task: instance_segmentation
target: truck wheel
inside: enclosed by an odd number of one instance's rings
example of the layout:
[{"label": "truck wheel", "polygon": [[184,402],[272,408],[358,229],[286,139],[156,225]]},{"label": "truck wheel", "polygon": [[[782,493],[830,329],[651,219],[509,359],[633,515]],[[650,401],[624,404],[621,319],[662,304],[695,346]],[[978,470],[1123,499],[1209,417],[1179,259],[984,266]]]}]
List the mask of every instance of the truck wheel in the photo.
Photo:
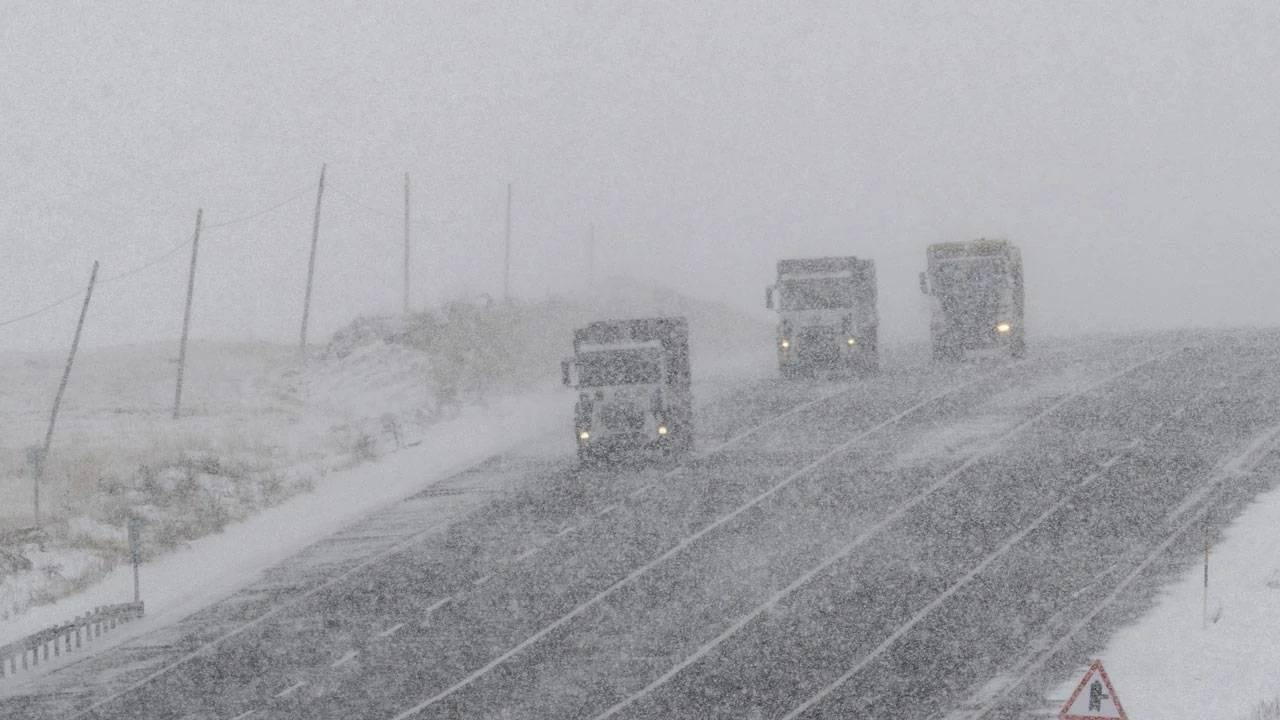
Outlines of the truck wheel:
[{"label": "truck wheel", "polygon": [[960,353],[956,347],[944,339],[934,336],[932,345],[933,353],[933,360],[941,362],[957,362],[960,358]]},{"label": "truck wheel", "polygon": [[874,375],[879,373],[880,369],[878,352],[872,350],[863,356],[861,364],[861,370],[864,375]]},{"label": "truck wheel", "polygon": [[1023,359],[1026,355],[1025,339],[1020,335],[1015,338],[1011,344],[1010,353],[1012,358],[1017,359]]},{"label": "truck wheel", "polygon": [[878,348],[878,328],[873,328],[869,334],[865,346],[864,366],[866,374],[878,374],[880,370],[880,366]]}]

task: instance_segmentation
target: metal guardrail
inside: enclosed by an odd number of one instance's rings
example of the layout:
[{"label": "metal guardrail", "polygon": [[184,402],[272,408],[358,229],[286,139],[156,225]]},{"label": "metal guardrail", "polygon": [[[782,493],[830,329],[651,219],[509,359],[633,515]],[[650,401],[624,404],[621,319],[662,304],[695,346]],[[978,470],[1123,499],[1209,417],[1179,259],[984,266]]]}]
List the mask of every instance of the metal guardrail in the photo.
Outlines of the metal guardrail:
[{"label": "metal guardrail", "polygon": [[93,611],[68,622],[42,630],[15,642],[0,646],[0,680],[21,671],[35,670],[42,661],[47,663],[51,656],[56,657],[82,647],[83,643],[98,638],[118,625],[142,617],[144,613],[144,604],[138,602],[95,607]]}]

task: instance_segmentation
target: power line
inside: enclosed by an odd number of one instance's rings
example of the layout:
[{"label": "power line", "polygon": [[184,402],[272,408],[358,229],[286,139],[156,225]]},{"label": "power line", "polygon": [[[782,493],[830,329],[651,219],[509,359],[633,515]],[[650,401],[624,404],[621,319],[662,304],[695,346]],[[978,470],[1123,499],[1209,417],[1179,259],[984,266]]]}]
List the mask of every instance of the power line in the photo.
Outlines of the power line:
[{"label": "power line", "polygon": [[[189,239],[174,246],[160,255],[155,257],[141,265],[98,281],[99,286],[118,281],[139,273],[156,265],[192,244]],[[83,293],[76,293],[62,297],[26,314],[5,320],[0,322],[0,327],[16,323],[42,314],[73,300],[81,297]]]},{"label": "power line", "polygon": [[371,207],[354,196],[336,187],[329,187],[338,195],[353,205],[365,211],[399,223],[403,218],[399,215],[390,213]]},{"label": "power line", "polygon": [[274,205],[252,213],[226,221],[206,225],[205,230],[210,229],[219,228],[241,223],[261,216],[274,211],[307,195],[311,192],[314,185],[312,184],[303,188],[288,198]]},{"label": "power line", "polygon": [[81,297],[83,293],[77,293],[63,297],[27,314],[6,320],[0,322],[0,327],[16,323],[39,315],[70,301]]},{"label": "power line", "polygon": [[[119,281],[142,272],[162,262],[191,245],[192,240],[188,239],[179,243],[157,256],[140,265],[99,281],[100,285]],[[308,186],[279,203],[240,217],[214,224],[206,225],[206,229],[223,227],[247,221],[269,213],[297,200],[310,192],[312,186]],[[82,293],[78,292],[60,298],[25,314],[0,321],[0,327],[11,325],[43,314],[71,301],[81,297]]]}]

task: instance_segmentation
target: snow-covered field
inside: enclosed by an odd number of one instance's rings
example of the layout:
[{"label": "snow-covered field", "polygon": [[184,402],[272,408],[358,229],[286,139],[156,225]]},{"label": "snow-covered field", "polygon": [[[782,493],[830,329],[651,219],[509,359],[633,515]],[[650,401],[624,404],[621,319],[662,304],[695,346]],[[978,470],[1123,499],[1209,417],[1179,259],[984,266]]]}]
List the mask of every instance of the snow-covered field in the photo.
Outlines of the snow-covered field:
[{"label": "snow-covered field", "polygon": [[[614,283],[603,295],[511,306],[458,303],[426,316],[358,320],[302,361],[293,347],[194,343],[189,354],[181,420],[172,420],[174,348],[146,346],[92,350],[80,354],[64,401],[40,496],[44,547],[23,530],[33,525],[32,483],[26,449],[40,441],[64,359],[58,354],[0,356],[0,373],[17,381],[0,386],[0,552],[0,642],[53,622],[63,621],[100,602],[79,601],[79,607],[37,612],[32,610],[101,583],[127,556],[126,522],[132,514],[143,517],[143,557],[149,560],[180,551],[305,493],[330,498],[342,512],[286,519],[306,540],[371,507],[347,497],[353,493],[376,503],[399,498],[448,470],[531,440],[530,433],[563,430],[571,415],[558,388],[559,359],[569,352],[572,328],[588,320],[600,302],[632,315],[687,314],[699,340],[693,352],[721,368],[758,364],[760,359],[723,353],[729,339],[767,350],[767,326],[727,310],[661,291]],[[376,479],[360,474],[377,459],[394,456],[395,466]],[[435,448],[435,460],[422,455],[424,448]]]}]

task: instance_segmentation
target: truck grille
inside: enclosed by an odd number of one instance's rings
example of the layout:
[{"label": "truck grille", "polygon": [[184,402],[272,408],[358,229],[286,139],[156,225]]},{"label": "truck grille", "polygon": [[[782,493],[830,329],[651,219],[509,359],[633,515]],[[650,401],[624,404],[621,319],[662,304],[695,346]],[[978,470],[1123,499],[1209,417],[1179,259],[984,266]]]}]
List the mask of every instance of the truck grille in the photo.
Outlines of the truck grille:
[{"label": "truck grille", "polygon": [[614,432],[633,432],[642,430],[645,423],[644,411],[632,405],[606,405],[601,412],[601,421],[605,428]]},{"label": "truck grille", "polygon": [[839,348],[835,329],[826,327],[806,327],[801,330],[799,335],[798,349],[802,358],[809,361],[832,361],[839,357]]}]

